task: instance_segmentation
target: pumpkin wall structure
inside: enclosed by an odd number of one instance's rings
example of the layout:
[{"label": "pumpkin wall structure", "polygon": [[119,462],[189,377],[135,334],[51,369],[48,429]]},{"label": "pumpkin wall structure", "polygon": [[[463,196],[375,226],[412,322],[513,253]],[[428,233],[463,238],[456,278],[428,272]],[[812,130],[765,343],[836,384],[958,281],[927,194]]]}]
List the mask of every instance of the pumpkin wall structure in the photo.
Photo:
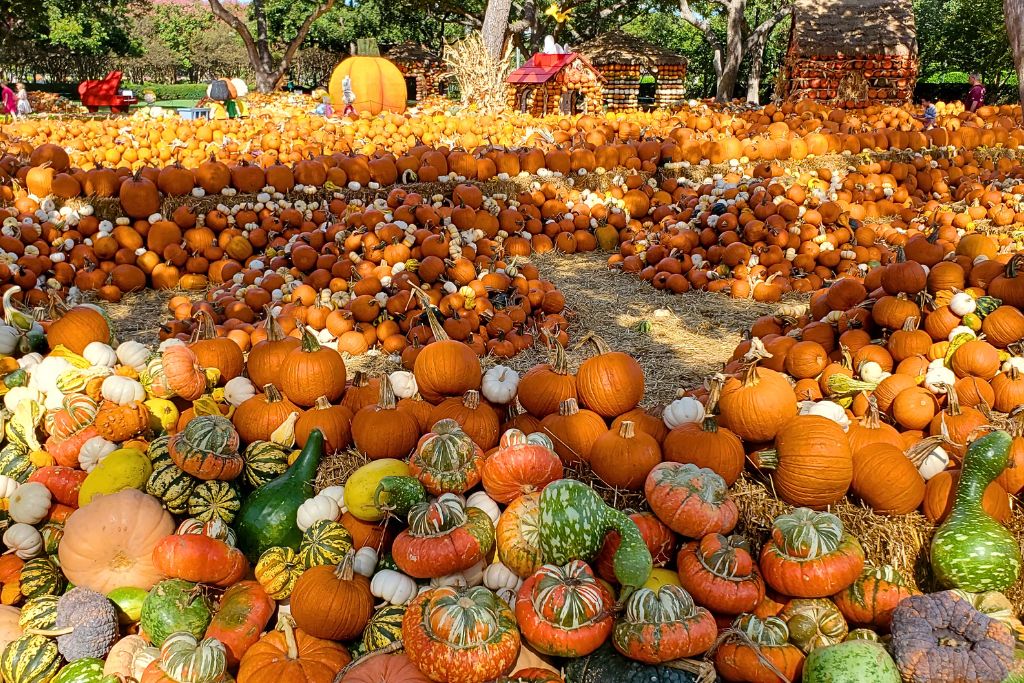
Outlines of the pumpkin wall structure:
[{"label": "pumpkin wall structure", "polygon": [[781,94],[784,99],[795,101],[809,99],[849,108],[865,107],[869,104],[904,104],[912,99],[919,66],[914,14],[911,0],[796,0],[789,44],[782,74]]},{"label": "pumpkin wall structure", "polygon": [[411,102],[421,101],[433,97],[443,97],[447,95],[447,88],[450,78],[446,73],[442,59],[422,45],[406,41],[387,50],[386,56],[398,69],[405,79],[407,88],[407,99]]},{"label": "pumpkin wall structure", "polygon": [[558,54],[537,53],[508,77],[508,104],[511,109],[538,117],[553,113],[574,114],[593,114],[603,110],[603,94],[604,78],[583,56],[576,53]]},{"label": "pumpkin wall structure", "polygon": [[686,90],[687,59],[683,56],[619,31],[613,31],[600,35],[577,48],[605,79],[603,90],[605,108],[610,111],[629,110],[644,108],[668,108],[685,98]]}]

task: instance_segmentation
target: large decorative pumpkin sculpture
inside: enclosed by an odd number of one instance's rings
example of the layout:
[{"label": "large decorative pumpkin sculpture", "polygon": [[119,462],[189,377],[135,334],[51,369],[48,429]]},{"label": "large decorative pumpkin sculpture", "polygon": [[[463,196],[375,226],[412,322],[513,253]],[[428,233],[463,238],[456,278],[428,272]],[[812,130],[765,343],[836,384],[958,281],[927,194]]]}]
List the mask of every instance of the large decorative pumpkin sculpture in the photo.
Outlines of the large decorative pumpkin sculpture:
[{"label": "large decorative pumpkin sculpture", "polygon": [[345,106],[343,94],[343,82],[345,75],[351,78],[351,86],[355,99],[353,106],[358,113],[367,112],[372,115],[376,115],[385,110],[396,113],[403,113],[406,108],[407,91],[404,77],[395,65],[385,58],[369,56],[354,56],[344,60],[334,69],[329,84],[329,91],[333,105],[340,110]]}]

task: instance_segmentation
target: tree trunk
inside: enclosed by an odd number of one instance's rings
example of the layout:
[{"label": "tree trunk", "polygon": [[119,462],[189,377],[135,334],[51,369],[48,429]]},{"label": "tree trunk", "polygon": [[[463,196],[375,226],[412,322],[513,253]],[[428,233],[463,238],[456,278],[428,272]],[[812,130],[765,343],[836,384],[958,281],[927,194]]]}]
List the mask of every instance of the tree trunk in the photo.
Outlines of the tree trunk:
[{"label": "tree trunk", "polygon": [[1004,0],[1004,9],[1005,21],[1010,44],[1014,57],[1015,66],[1018,79],[1019,99],[1024,105],[1024,4],[1019,0]]},{"label": "tree trunk", "polygon": [[255,85],[257,90],[262,93],[272,92],[277,86],[281,78],[280,74],[273,72],[269,72],[264,68],[262,64],[254,64]]},{"label": "tree trunk", "polygon": [[727,9],[727,33],[721,72],[719,76],[716,92],[716,99],[721,103],[732,99],[734,93],[739,71],[744,55],[743,32],[743,14],[746,0],[731,0]]},{"label": "tree trunk", "polygon": [[505,38],[509,23],[511,8],[511,0],[489,0],[481,30],[485,47],[495,61],[500,60],[504,54]]}]

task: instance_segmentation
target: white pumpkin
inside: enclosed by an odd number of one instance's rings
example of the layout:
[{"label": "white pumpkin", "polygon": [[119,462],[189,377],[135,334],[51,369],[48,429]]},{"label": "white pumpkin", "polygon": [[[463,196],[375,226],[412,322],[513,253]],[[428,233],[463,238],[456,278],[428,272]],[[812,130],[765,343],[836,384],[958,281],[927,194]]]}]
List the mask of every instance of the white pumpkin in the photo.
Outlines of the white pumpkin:
[{"label": "white pumpkin", "polygon": [[13,387],[4,396],[4,405],[9,411],[13,413],[19,403],[26,402],[34,402],[39,404],[43,404],[45,400],[45,395],[37,389],[28,387]]},{"label": "white pumpkin", "polygon": [[119,405],[126,405],[135,401],[141,401],[145,399],[146,395],[145,389],[141,383],[130,378],[116,375],[112,375],[105,378],[101,386],[101,394],[103,398]]},{"label": "white pumpkin", "polygon": [[799,414],[804,415],[815,415],[827,418],[835,422],[841,426],[846,432],[851,424],[844,408],[838,404],[831,401],[823,400],[818,402],[808,401],[799,402],[800,407]]},{"label": "white pumpkin", "polygon": [[937,443],[933,445],[926,439],[920,443],[927,449],[917,469],[926,482],[943,471],[948,467],[950,461],[950,457],[943,447]]},{"label": "white pumpkin", "polygon": [[394,371],[389,376],[395,396],[400,399],[405,398],[412,398],[418,391],[418,385],[413,373],[406,371]]},{"label": "white pumpkin", "polygon": [[0,475],[0,499],[5,499],[10,497],[17,489],[21,485],[18,481],[10,477],[4,475]]},{"label": "white pumpkin", "polygon": [[151,355],[150,349],[143,344],[135,340],[131,340],[122,343],[117,346],[116,355],[119,362],[123,365],[131,367],[140,372],[144,370]]},{"label": "white pumpkin", "polygon": [[224,396],[228,403],[236,408],[250,398],[256,395],[256,389],[253,383],[246,377],[239,376],[232,379],[227,382],[224,387]]},{"label": "white pumpkin", "polygon": [[22,369],[29,370],[37,366],[43,360],[43,356],[36,352],[34,352],[21,357],[18,361],[19,367]]},{"label": "white pumpkin", "polygon": [[83,351],[83,357],[87,360],[94,366],[113,368],[117,363],[117,356],[115,350],[108,345],[98,341],[93,341],[88,344]]},{"label": "white pumpkin", "polygon": [[957,378],[955,374],[951,369],[944,366],[940,361],[938,364],[930,365],[926,371],[924,381],[924,387],[934,394],[940,395],[946,393],[946,385],[952,387],[955,383]]},{"label": "white pumpkin", "polygon": [[970,328],[962,325],[956,327],[952,329],[947,338],[948,341],[951,341],[961,334],[966,334],[976,338],[977,334],[974,330]]},{"label": "white pumpkin", "polygon": [[100,436],[89,438],[82,446],[79,453],[78,460],[81,469],[87,472],[91,472],[103,459],[118,448],[116,444]]},{"label": "white pumpkin", "polygon": [[175,338],[170,338],[161,342],[158,349],[161,352],[172,346],[186,344],[182,340]]},{"label": "white pumpkin", "polygon": [[378,554],[374,548],[367,546],[359,549],[355,554],[353,560],[353,568],[355,572],[368,578],[373,577],[378,560]]},{"label": "white pumpkin", "polygon": [[377,598],[394,605],[405,605],[418,594],[418,588],[416,582],[410,577],[398,571],[387,569],[383,569],[372,576],[371,583],[371,594]]},{"label": "white pumpkin", "polygon": [[1019,373],[1024,373],[1024,357],[1016,356],[1012,356],[1002,364],[1001,368],[1003,372],[1008,373],[1015,368]]},{"label": "white pumpkin", "polygon": [[0,323],[0,354],[10,355],[16,350],[21,337],[17,329],[8,325]]},{"label": "white pumpkin", "polygon": [[483,585],[493,591],[505,588],[517,591],[524,581],[505,565],[499,561],[490,565],[484,570]]},{"label": "white pumpkin", "polygon": [[496,365],[486,371],[483,376],[481,390],[484,397],[492,403],[503,405],[510,403],[516,397],[520,378],[518,372],[503,365]]},{"label": "white pumpkin", "polygon": [[40,482],[30,482],[22,485],[9,497],[9,514],[16,522],[33,525],[45,519],[51,506],[51,492]]},{"label": "white pumpkin", "polygon": [[466,507],[474,507],[483,510],[491,520],[494,525],[496,525],[501,514],[501,511],[497,503],[484,491],[477,491],[470,495],[466,500]]},{"label": "white pumpkin", "polygon": [[864,361],[859,368],[859,374],[862,380],[867,382],[880,383],[888,374],[882,368],[880,364],[874,361]]},{"label": "white pumpkin", "polygon": [[958,318],[975,312],[977,308],[977,302],[975,298],[968,293],[964,292],[958,292],[950,298],[949,308]]},{"label": "white pumpkin", "polygon": [[317,495],[322,496],[327,496],[335,500],[338,505],[343,515],[347,510],[344,501],[344,497],[345,493],[344,486],[339,485],[323,488]]},{"label": "white pumpkin", "polygon": [[55,411],[63,408],[65,395],[60,391],[56,389],[52,389],[46,393],[43,401],[43,405],[46,410],[51,410]]},{"label": "white pumpkin", "polygon": [[463,571],[439,577],[431,578],[430,583],[431,587],[457,586],[462,587],[473,587],[481,585],[484,577],[485,561],[481,560],[469,568]]},{"label": "white pumpkin", "polygon": [[43,550],[43,540],[39,531],[29,524],[17,523],[10,526],[4,534],[2,540],[6,547],[21,559],[28,560],[38,556]]},{"label": "white pumpkin", "polygon": [[61,357],[55,356],[48,356],[30,370],[29,375],[29,386],[38,389],[44,393],[49,393],[57,389],[57,379],[65,370],[73,368],[69,361]]},{"label": "white pumpkin", "polygon": [[669,404],[664,410],[662,417],[665,426],[670,430],[685,424],[703,422],[705,415],[705,406],[698,400],[691,397],[680,397]]},{"label": "white pumpkin", "polygon": [[318,495],[303,502],[297,510],[296,523],[299,529],[304,531],[314,523],[321,520],[336,521],[342,514],[336,501],[328,496]]}]

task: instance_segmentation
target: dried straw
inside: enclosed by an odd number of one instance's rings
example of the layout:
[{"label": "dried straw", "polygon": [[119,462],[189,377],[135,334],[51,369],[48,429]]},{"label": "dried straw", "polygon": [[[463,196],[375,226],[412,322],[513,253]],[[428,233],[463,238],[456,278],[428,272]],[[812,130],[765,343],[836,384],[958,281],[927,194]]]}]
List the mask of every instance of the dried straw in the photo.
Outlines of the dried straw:
[{"label": "dried straw", "polygon": [[507,89],[506,80],[513,69],[511,43],[500,59],[495,59],[488,50],[481,32],[475,31],[462,40],[445,45],[443,59],[450,75],[454,76],[459,84],[463,106],[473,105],[478,112],[496,114],[503,112],[507,107]]}]

